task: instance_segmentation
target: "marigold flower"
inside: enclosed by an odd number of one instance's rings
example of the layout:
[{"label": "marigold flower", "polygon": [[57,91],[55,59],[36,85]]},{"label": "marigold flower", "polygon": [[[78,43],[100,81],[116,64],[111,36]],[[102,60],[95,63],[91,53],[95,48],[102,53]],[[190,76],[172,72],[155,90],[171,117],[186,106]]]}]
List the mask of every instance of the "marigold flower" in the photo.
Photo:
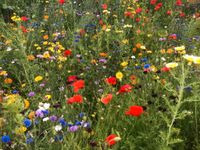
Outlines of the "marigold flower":
[{"label": "marigold flower", "polygon": [[5,78],[4,81],[4,83],[9,84],[10,84],[14,81],[10,78]]},{"label": "marigold flower", "polygon": [[27,60],[32,61],[36,58],[35,57],[34,55],[28,55],[27,58]]},{"label": "marigold flower", "polygon": [[35,119],[35,112],[33,111],[29,113],[28,118],[32,120],[34,117]]}]

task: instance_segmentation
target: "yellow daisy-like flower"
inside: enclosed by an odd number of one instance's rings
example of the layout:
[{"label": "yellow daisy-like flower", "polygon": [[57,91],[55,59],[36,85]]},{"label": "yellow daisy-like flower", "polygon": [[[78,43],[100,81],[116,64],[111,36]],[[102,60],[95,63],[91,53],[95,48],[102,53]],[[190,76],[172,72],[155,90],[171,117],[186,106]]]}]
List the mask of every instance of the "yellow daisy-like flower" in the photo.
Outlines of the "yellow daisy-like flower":
[{"label": "yellow daisy-like flower", "polygon": [[34,81],[37,82],[41,81],[43,78],[42,76],[38,76],[36,77],[35,77]]},{"label": "yellow daisy-like flower", "polygon": [[199,56],[187,55],[187,54],[183,56],[183,58],[190,62],[193,62],[195,64],[200,64],[200,57]]},{"label": "yellow daisy-like flower", "polygon": [[0,71],[0,76],[6,76],[7,75],[7,71]]},{"label": "yellow daisy-like flower", "polygon": [[52,96],[50,95],[45,95],[45,99],[47,100],[51,99]]},{"label": "yellow daisy-like flower", "polygon": [[30,105],[30,102],[29,101],[25,99],[24,102],[24,109],[28,109]]},{"label": "yellow daisy-like flower", "polygon": [[118,80],[122,80],[123,76],[123,73],[119,71],[116,73],[116,77]]},{"label": "yellow daisy-like flower", "polygon": [[15,129],[16,134],[22,134],[28,129],[26,127],[22,126],[20,127]]},{"label": "yellow daisy-like flower", "polygon": [[43,57],[47,59],[48,58],[50,58],[50,55],[48,51],[46,51],[45,53],[44,51]]},{"label": "yellow daisy-like flower", "polygon": [[170,62],[172,63],[168,63],[167,62],[166,67],[171,68],[176,68],[178,65],[178,63],[174,62]]},{"label": "yellow daisy-like flower", "polygon": [[177,51],[181,51],[185,50],[185,46],[183,45],[184,46],[175,47],[176,52]]},{"label": "yellow daisy-like flower", "polygon": [[125,67],[129,64],[127,63],[129,62],[125,61],[120,64],[122,67]]}]

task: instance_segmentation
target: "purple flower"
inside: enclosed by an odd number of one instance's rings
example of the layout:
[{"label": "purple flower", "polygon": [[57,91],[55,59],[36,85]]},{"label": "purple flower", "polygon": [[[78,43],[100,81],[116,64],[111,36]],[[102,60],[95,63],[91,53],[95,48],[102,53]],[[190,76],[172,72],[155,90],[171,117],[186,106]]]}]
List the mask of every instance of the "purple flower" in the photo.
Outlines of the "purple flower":
[{"label": "purple flower", "polygon": [[38,117],[43,118],[44,116],[44,114],[42,110],[40,109],[38,109],[35,113],[36,117]]},{"label": "purple flower", "polygon": [[43,83],[42,83],[38,86],[43,87],[46,85]]},{"label": "purple flower", "polygon": [[79,127],[76,125],[69,127],[68,130],[70,132],[76,132],[77,131]]},{"label": "purple flower", "polygon": [[51,115],[49,119],[53,122],[57,121],[57,116],[53,115],[52,117]]},{"label": "purple flower", "polygon": [[105,59],[99,59],[99,62],[106,63],[108,61]]},{"label": "purple flower", "polygon": [[31,92],[27,95],[30,97],[31,97],[35,96],[35,92]]}]

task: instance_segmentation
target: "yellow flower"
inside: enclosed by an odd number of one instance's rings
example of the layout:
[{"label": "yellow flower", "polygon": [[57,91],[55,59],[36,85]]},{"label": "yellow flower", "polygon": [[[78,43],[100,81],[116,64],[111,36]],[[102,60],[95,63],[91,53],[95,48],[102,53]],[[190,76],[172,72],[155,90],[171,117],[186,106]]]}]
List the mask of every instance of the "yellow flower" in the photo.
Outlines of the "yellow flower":
[{"label": "yellow flower", "polygon": [[123,76],[123,73],[119,71],[116,73],[116,77],[118,80],[122,80]]},{"label": "yellow flower", "polygon": [[7,75],[7,71],[0,71],[0,76],[6,76]]},{"label": "yellow flower", "polygon": [[16,134],[22,134],[28,129],[24,126],[22,126],[20,127],[15,129]]},{"label": "yellow flower", "polygon": [[42,76],[38,76],[36,77],[35,77],[34,81],[37,82],[41,81],[43,78]]},{"label": "yellow flower", "polygon": [[177,64],[179,63],[173,62],[166,64],[166,67],[171,68],[175,68],[179,65]]},{"label": "yellow flower", "polygon": [[122,67],[125,67],[129,64],[127,63],[129,62],[125,61],[120,64]]},{"label": "yellow flower", "polygon": [[195,57],[194,60],[195,65],[196,64],[200,64],[200,57]]},{"label": "yellow flower", "polygon": [[30,102],[29,101],[25,99],[24,102],[24,109],[28,109],[30,105]]},{"label": "yellow flower", "polygon": [[47,100],[51,99],[52,96],[50,95],[45,95],[45,99]]},{"label": "yellow flower", "polygon": [[181,51],[185,50],[185,46],[178,46],[180,47],[175,47],[176,52],[177,51]]},{"label": "yellow flower", "polygon": [[191,55],[187,55],[187,54],[182,57],[191,63],[192,62],[195,64],[200,64],[200,57]]},{"label": "yellow flower", "polygon": [[46,51],[45,53],[44,51],[43,57],[47,59],[48,58],[50,58],[50,55],[48,51]]},{"label": "yellow flower", "polygon": [[194,58],[194,56],[192,55],[187,55],[187,54],[183,56],[183,58],[190,62],[193,62]]}]

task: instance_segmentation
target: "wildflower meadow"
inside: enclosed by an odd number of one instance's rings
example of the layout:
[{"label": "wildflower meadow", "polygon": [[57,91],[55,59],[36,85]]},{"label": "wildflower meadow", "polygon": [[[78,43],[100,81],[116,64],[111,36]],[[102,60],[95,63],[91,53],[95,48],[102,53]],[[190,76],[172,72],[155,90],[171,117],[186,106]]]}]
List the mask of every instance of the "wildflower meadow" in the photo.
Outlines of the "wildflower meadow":
[{"label": "wildflower meadow", "polygon": [[7,150],[141,150],[200,150],[200,13],[200,0],[195,0],[0,0],[0,126],[0,150]]}]

